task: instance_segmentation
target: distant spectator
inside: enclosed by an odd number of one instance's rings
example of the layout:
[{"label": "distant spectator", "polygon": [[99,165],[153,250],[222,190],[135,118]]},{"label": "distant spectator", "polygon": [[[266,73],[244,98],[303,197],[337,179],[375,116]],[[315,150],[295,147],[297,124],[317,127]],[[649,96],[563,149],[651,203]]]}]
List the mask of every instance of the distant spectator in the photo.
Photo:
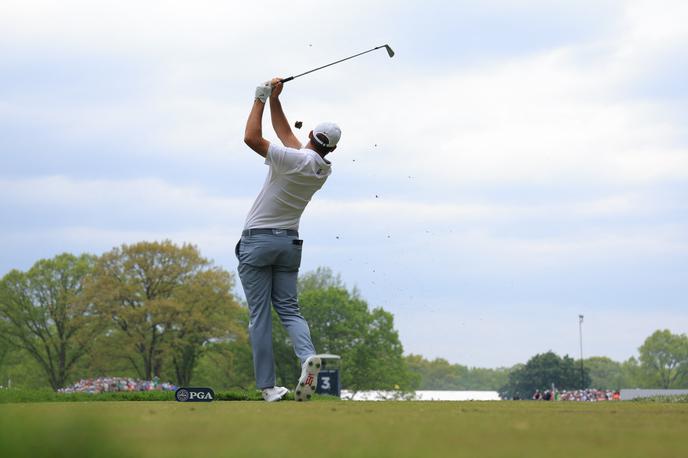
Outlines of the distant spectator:
[{"label": "distant spectator", "polygon": [[616,394],[619,393],[609,390],[586,389],[584,390],[579,390],[567,391],[565,390],[555,395],[555,398],[562,401],[568,401],[595,402],[604,401],[619,400],[620,396]]},{"label": "distant spectator", "polygon": [[83,392],[96,394],[106,392],[120,392],[143,391],[175,391],[177,387],[169,383],[160,383],[156,376],[153,381],[144,381],[126,377],[100,377],[95,379],[83,379],[69,387],[63,388],[58,390],[59,392],[66,393]]}]

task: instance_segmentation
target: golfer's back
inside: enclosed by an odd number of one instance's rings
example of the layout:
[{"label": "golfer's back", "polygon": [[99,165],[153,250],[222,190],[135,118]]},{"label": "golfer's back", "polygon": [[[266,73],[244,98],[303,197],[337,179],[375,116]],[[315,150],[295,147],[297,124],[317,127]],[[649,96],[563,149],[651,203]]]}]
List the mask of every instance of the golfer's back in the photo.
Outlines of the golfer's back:
[{"label": "golfer's back", "polygon": [[268,228],[289,229],[298,230],[300,218],[306,206],[315,192],[321,188],[331,173],[331,164],[314,151],[307,148],[299,150],[270,143],[265,162],[270,168],[265,182],[261,191],[248,214],[244,228],[249,229]]}]

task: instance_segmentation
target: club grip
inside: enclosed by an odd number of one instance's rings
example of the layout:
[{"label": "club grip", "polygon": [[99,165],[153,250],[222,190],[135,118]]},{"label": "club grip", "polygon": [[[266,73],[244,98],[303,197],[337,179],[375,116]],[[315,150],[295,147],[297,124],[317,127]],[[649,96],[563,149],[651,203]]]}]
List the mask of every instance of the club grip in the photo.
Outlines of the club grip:
[{"label": "club grip", "polygon": [[285,83],[294,79],[294,77],[292,76],[289,77],[281,80],[281,83]]}]

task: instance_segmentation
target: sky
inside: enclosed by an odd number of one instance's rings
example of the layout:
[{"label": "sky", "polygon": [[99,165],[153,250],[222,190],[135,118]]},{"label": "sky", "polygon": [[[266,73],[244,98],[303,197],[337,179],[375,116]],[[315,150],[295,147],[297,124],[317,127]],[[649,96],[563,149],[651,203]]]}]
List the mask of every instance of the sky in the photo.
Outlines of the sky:
[{"label": "sky", "polygon": [[[281,99],[289,121],[303,120],[304,128],[294,131],[302,140],[319,121],[336,121],[344,134],[332,157],[333,174],[305,211],[299,232],[305,241],[302,272],[328,266],[371,305],[392,312],[405,352],[478,367],[511,366],[547,350],[579,357],[579,314],[583,314],[583,356],[604,355],[620,361],[636,355],[644,339],[657,329],[688,333],[688,3],[680,1],[349,1],[180,1],[2,0],[0,8],[0,276],[63,252],[100,254],[122,244],[165,239],[193,243],[219,266],[236,273],[234,246],[267,171],[262,159],[243,144],[243,132],[256,85],[273,77],[294,75],[387,42],[397,52],[392,60],[381,50],[286,83]],[[269,141],[277,141],[266,115],[264,132]]]}]

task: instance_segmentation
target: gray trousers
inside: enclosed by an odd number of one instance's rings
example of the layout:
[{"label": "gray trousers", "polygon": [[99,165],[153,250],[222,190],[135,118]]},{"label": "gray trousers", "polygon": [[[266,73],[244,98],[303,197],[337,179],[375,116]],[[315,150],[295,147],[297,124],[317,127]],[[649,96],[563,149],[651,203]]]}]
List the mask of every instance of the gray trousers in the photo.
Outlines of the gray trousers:
[{"label": "gray trousers", "polygon": [[310,356],[316,354],[310,335],[308,324],[301,314],[297,299],[297,277],[301,261],[302,243],[297,237],[287,235],[285,231],[274,230],[272,234],[254,234],[242,237],[236,247],[236,254],[239,261],[239,275],[249,307],[249,334],[252,347],[256,384],[259,389],[273,387],[276,382],[272,335],[271,303],[290,337],[296,356],[303,362]]}]

